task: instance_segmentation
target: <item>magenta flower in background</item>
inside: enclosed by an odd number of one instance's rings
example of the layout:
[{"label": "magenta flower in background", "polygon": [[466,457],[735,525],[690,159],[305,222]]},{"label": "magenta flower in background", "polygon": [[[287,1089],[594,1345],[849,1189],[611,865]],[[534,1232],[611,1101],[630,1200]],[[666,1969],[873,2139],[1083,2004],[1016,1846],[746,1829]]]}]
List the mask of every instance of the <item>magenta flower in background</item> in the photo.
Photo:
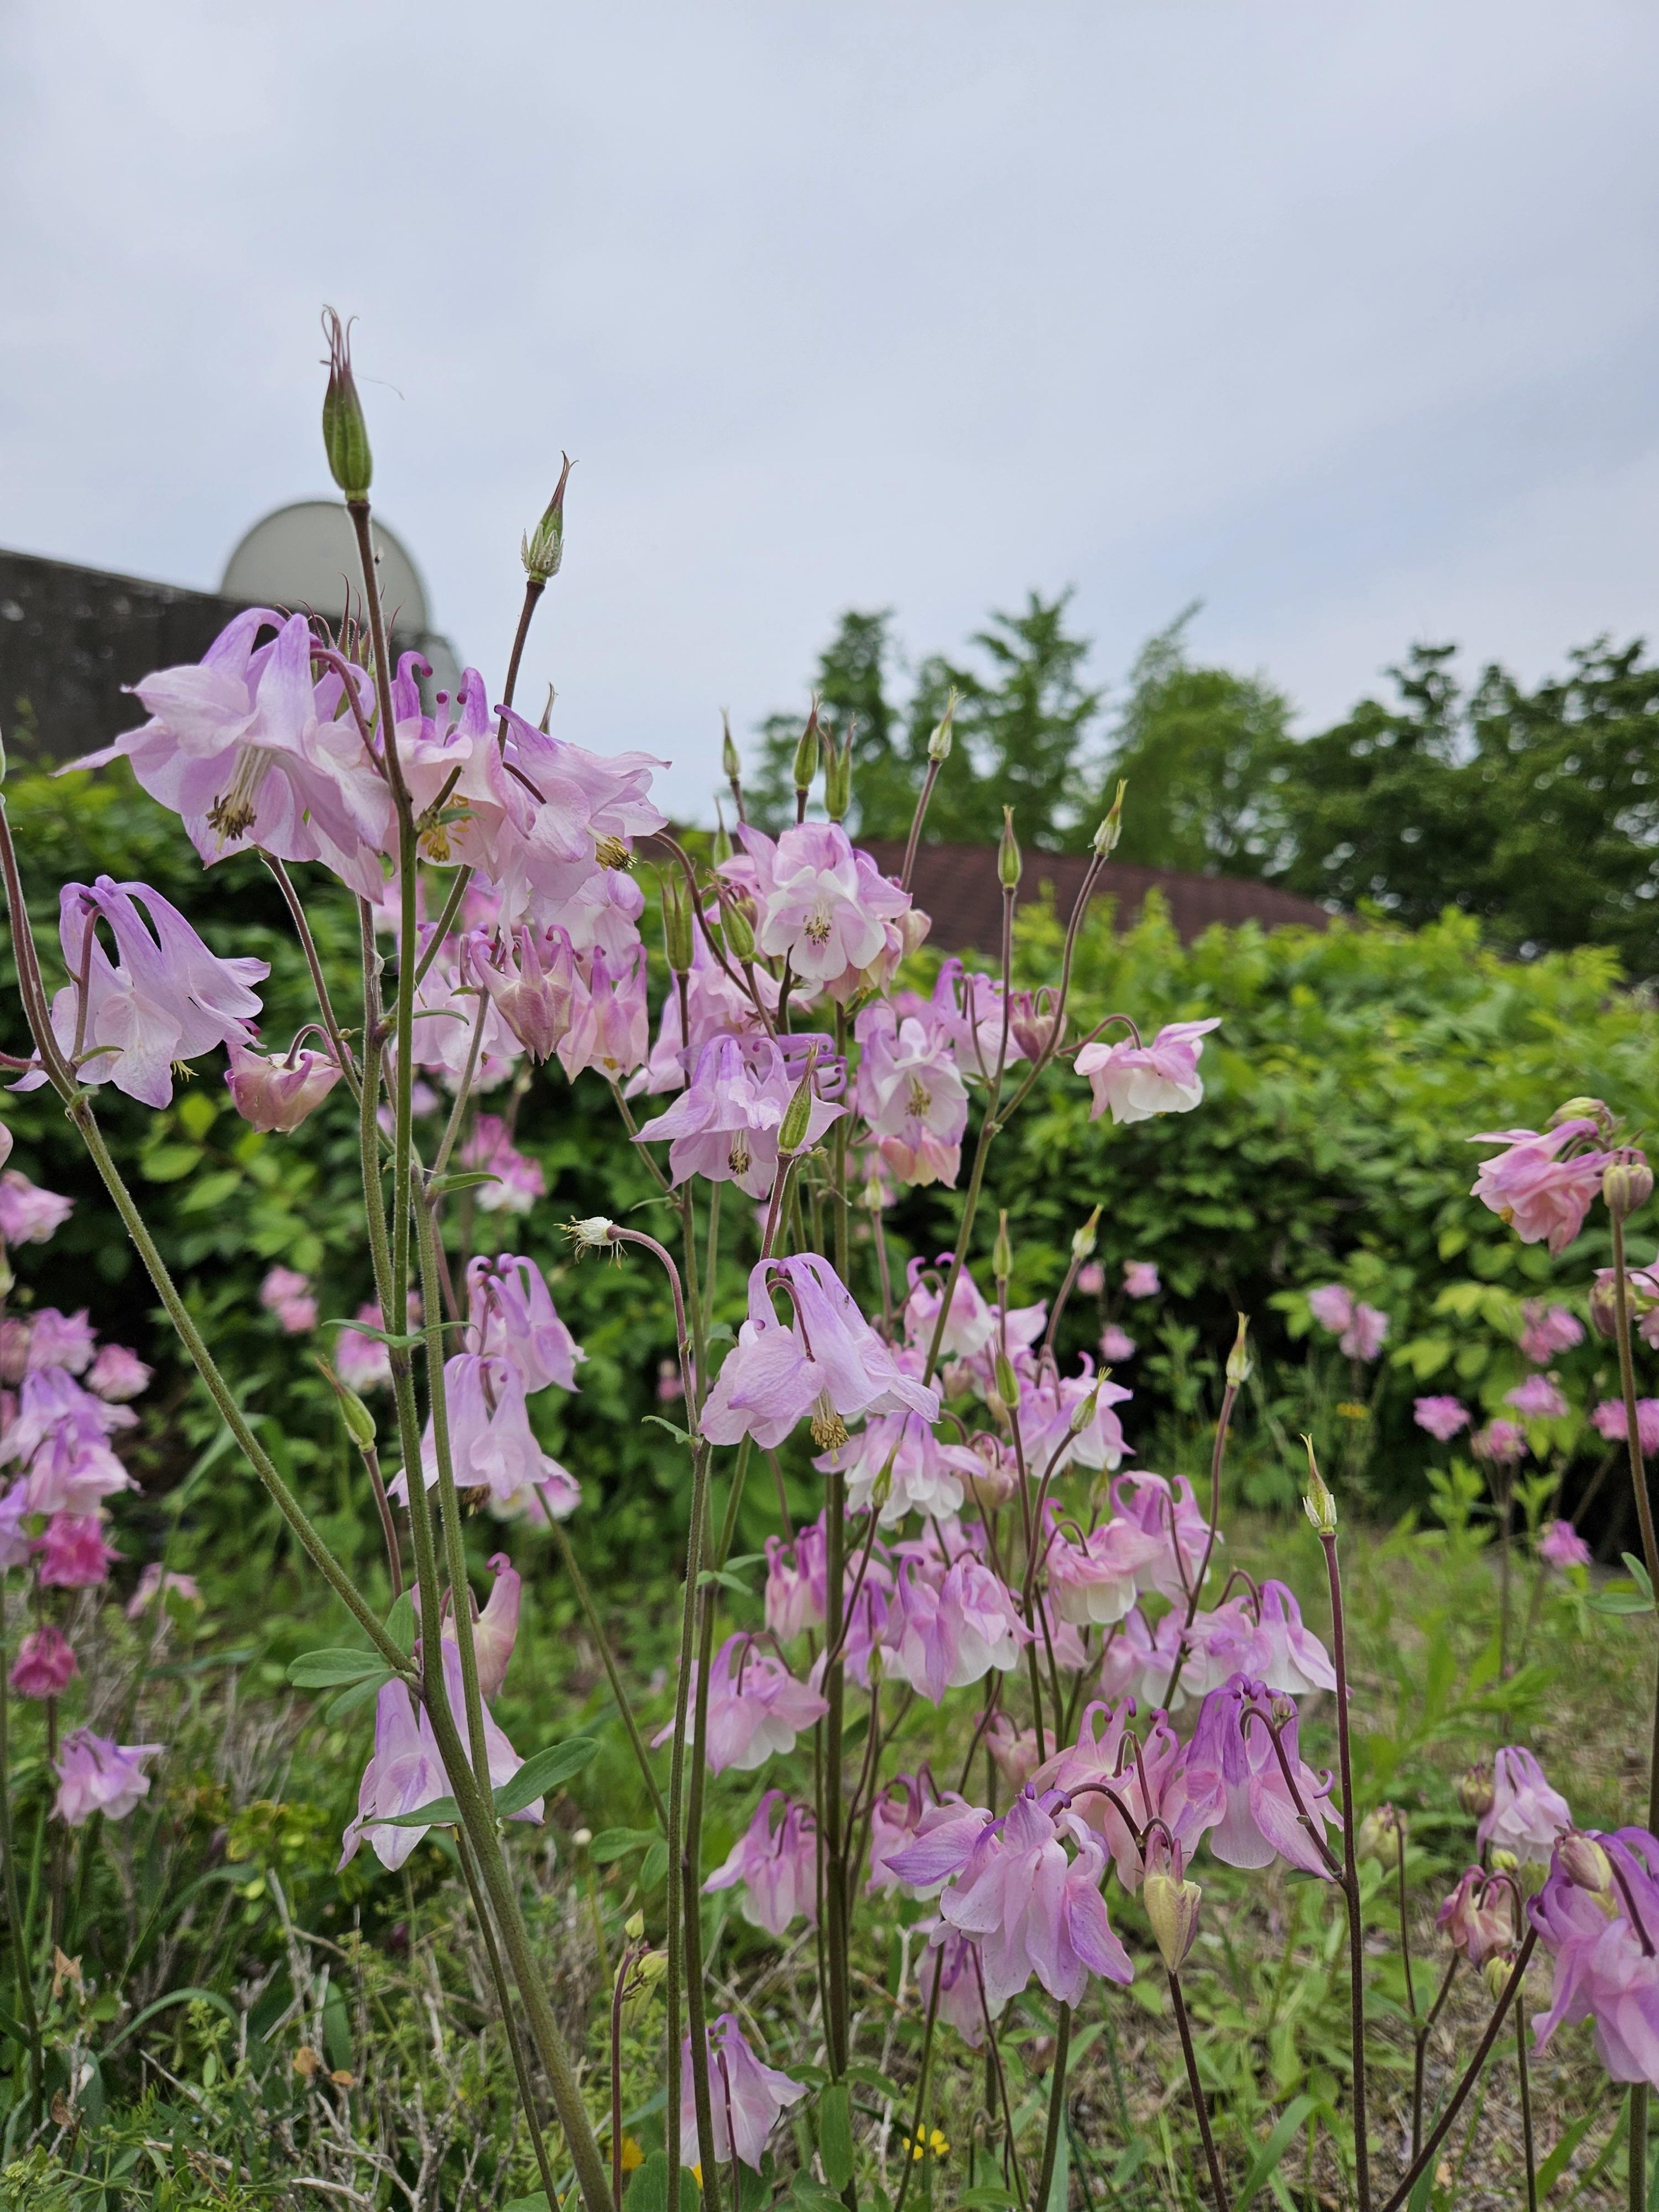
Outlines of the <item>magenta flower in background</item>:
[{"label": "magenta flower in background", "polygon": [[1525,1358],[1537,1365],[1546,1365],[1555,1354],[1574,1348],[1584,1337],[1583,1323],[1561,1304],[1545,1305],[1541,1300],[1527,1300],[1522,1303],[1522,1311],[1525,1326],[1518,1345]]},{"label": "magenta flower in background", "polygon": [[[702,1431],[715,1444],[732,1444],[750,1433],[763,1450],[778,1445],[802,1417],[811,1413],[813,1440],[823,1449],[845,1443],[848,1416],[914,1411],[931,1423],[939,1417],[939,1395],[903,1372],[825,1259],[811,1253],[757,1264],[749,1278],[749,1314],[703,1407]],[[774,1281],[789,1290],[794,1310],[789,1323],[778,1322],[769,1292]]]},{"label": "magenta flower in background", "polygon": [[1417,1425],[1439,1441],[1448,1441],[1470,1425],[1473,1416],[1456,1397],[1448,1395],[1432,1395],[1417,1397],[1414,1406],[1414,1419]]},{"label": "magenta flower in background", "polygon": [[1453,1947],[1473,1967],[1480,1968],[1490,1956],[1505,1952],[1515,1942],[1513,1893],[1507,1882],[1497,1881],[1480,1866],[1469,1867],[1438,1910],[1436,1924]]},{"label": "magenta flower in background", "polygon": [[703,1883],[705,1893],[743,1885],[742,1917],[750,1923],[781,1938],[797,1917],[804,1917],[809,1927],[817,1921],[817,1834],[813,1814],[775,1789],[763,1793],[749,1826],[726,1860]]},{"label": "magenta flower in background", "polygon": [[856,1094],[858,1109],[878,1142],[881,1156],[896,1180],[906,1184],[956,1183],[968,1110],[966,1086],[954,1059],[951,1037],[945,1026],[911,1014],[901,1018],[892,1003],[882,1000],[858,1015],[854,1032],[861,1050]]},{"label": "magenta flower in background", "polygon": [[[1274,1751],[1266,1720],[1272,1700],[1265,1685],[1239,1674],[1206,1696],[1188,1752],[1189,1787],[1205,1772],[1219,1779],[1225,1808],[1210,1838],[1210,1848],[1224,1863],[1246,1869],[1265,1866],[1278,1856],[1301,1870],[1329,1880],[1329,1869],[1302,1822]],[[1340,1820],[1328,1802],[1332,1778],[1316,1773],[1299,1759],[1297,1723],[1293,1711],[1280,1732],[1280,1741],[1307,1814],[1322,1838],[1328,1823],[1340,1827]]]},{"label": "magenta flower in background", "polygon": [[480,1354],[505,1358],[519,1374],[526,1393],[532,1394],[553,1384],[568,1392],[578,1389],[574,1368],[588,1356],[557,1314],[543,1272],[531,1258],[504,1254],[491,1259],[481,1255],[470,1261],[466,1272],[470,1344]]},{"label": "magenta flower in background", "polygon": [[1494,1143],[1505,1148],[1482,1163],[1470,1192],[1509,1224],[1524,1243],[1547,1241],[1550,1252],[1559,1255],[1578,1234],[1589,1206],[1599,1193],[1602,1173],[1609,1156],[1604,1152],[1585,1151],[1561,1157],[1565,1148],[1598,1133],[1593,1119],[1570,1119],[1546,1133],[1521,1129],[1477,1133],[1468,1141]]},{"label": "magenta flower in background", "polygon": [[1559,1569],[1589,1566],[1592,1557],[1590,1547],[1568,1521],[1558,1518],[1545,1523],[1539,1542],[1539,1555],[1545,1563]]},{"label": "magenta flower in background", "polygon": [[1501,1418],[1494,1418],[1470,1438],[1470,1451],[1478,1462],[1513,1467],[1527,1455],[1528,1445],[1524,1430],[1515,1423]]},{"label": "magenta flower in background", "polygon": [[[1601,1401],[1591,1413],[1591,1424],[1601,1436],[1611,1442],[1624,1443],[1627,1431],[1626,1414],[1622,1399]],[[1659,1452],[1659,1399],[1648,1398],[1637,1400],[1638,1443],[1644,1455],[1650,1456]]]},{"label": "magenta flower in background", "polygon": [[1537,2047],[1543,2048],[1563,2021],[1591,2021],[1597,2054],[1613,2080],[1659,2086],[1659,1842],[1649,1832],[1628,1826],[1613,1833],[1576,1833],[1562,1839],[1540,1893],[1528,1905],[1528,1916],[1554,1968],[1551,2009],[1533,2018]]},{"label": "magenta flower in background", "polygon": [[286,1334],[305,1334],[315,1329],[318,1321],[318,1305],[308,1275],[278,1265],[269,1271],[261,1284],[259,1297],[260,1304],[275,1316]]},{"label": "magenta flower in background", "polygon": [[40,1587],[89,1588],[102,1583],[107,1577],[111,1565],[122,1555],[104,1540],[102,1519],[95,1514],[76,1515],[64,1511],[52,1514],[39,1542],[37,1578]]},{"label": "magenta flower in background", "polygon": [[1161,1289],[1158,1268],[1155,1262],[1140,1261],[1127,1261],[1123,1263],[1123,1284],[1125,1294],[1131,1298],[1139,1299],[1158,1296]]},{"label": "magenta flower in background", "polygon": [[107,1343],[99,1350],[86,1380],[88,1387],[94,1393],[111,1402],[124,1402],[141,1394],[150,1379],[152,1370],[126,1346]]},{"label": "magenta flower in background", "polygon": [[1118,1325],[1112,1323],[1103,1329],[1098,1341],[1098,1349],[1103,1361],[1109,1364],[1123,1362],[1134,1356],[1137,1349],[1136,1341]]},{"label": "magenta flower in background", "polygon": [[767,1537],[765,1549],[768,1565],[764,1597],[764,1616],[767,1628],[781,1641],[788,1641],[809,1629],[822,1626],[827,1614],[827,1537],[823,1515],[817,1522],[797,1529],[792,1547],[776,1534]]},{"label": "magenta flower in background", "polygon": [[1340,1284],[1329,1284],[1308,1293],[1308,1305],[1313,1319],[1329,1333],[1340,1335],[1351,1327],[1354,1313],[1354,1302],[1352,1293]]},{"label": "magenta flower in background", "polygon": [[1368,1363],[1376,1359],[1388,1334],[1391,1319],[1387,1313],[1363,1301],[1355,1303],[1352,1319],[1339,1339],[1339,1349],[1346,1357]]},{"label": "magenta flower in background", "polygon": [[10,1688],[20,1696],[40,1699],[57,1697],[79,1671],[77,1655],[57,1627],[48,1625],[29,1632],[22,1638],[9,1679]]},{"label": "magenta flower in background", "polygon": [[89,1323],[87,1310],[82,1309],[70,1316],[49,1307],[38,1310],[29,1321],[26,1367],[33,1371],[58,1366],[77,1376],[82,1373],[92,1359],[97,1334]]},{"label": "magenta flower in background", "polygon": [[1549,1784],[1534,1754],[1522,1747],[1506,1747],[1495,1753],[1493,1772],[1494,1802],[1476,1826],[1477,1846],[1508,1850],[1522,1863],[1548,1864],[1558,1835],[1571,1826],[1571,1813],[1566,1800]]},{"label": "magenta flower in background", "polygon": [[159,1743],[123,1747],[82,1727],[66,1735],[53,1768],[60,1784],[53,1808],[54,1814],[70,1826],[81,1826],[97,1812],[112,1820],[124,1819],[149,1792],[151,1779],[144,1771],[145,1763],[160,1755],[165,1747]]},{"label": "magenta flower in background", "polygon": [[[714,2156],[723,2165],[733,2157],[757,2172],[760,2169],[769,2136],[781,2113],[807,2093],[805,2086],[755,2058],[735,2014],[722,2014],[707,2031]],[[679,2156],[683,2166],[696,2166],[700,2156],[690,2039],[688,2034],[683,2044],[681,2109],[679,2118]]]},{"label": "magenta flower in background", "polygon": [[1076,1279],[1076,1288],[1079,1293],[1085,1297],[1098,1296],[1104,1290],[1105,1278],[1104,1267],[1099,1261],[1086,1261],[1079,1270]]},{"label": "magenta flower in background", "polygon": [[[391,1383],[389,1348],[378,1339],[364,1334],[360,1328],[342,1326],[337,1334],[333,1364],[339,1380],[357,1393]],[[377,1301],[368,1301],[358,1307],[356,1321],[379,1328],[381,1325],[381,1310]]]},{"label": "magenta flower in background", "polygon": [[[729,1767],[743,1772],[757,1769],[775,1753],[785,1753],[793,1749],[797,1735],[828,1713],[828,1702],[808,1685],[795,1679],[777,1658],[759,1649],[754,1636],[741,1632],[728,1638],[715,1654],[710,1666],[706,1744],[709,1771],[718,1774]],[[672,1737],[672,1719],[653,1741],[658,1746]],[[696,1699],[695,1676],[690,1694]]]},{"label": "magenta flower in background", "polygon": [[477,1187],[475,1200],[482,1212],[525,1213],[546,1194],[545,1175],[539,1163],[514,1148],[505,1122],[498,1115],[478,1114],[472,1131],[459,1147],[459,1160],[464,1168],[492,1175],[496,1181]]},{"label": "magenta flower in background", "polygon": [[1567,1401],[1559,1385],[1551,1376],[1534,1373],[1504,1394],[1504,1402],[1528,1419],[1559,1419],[1565,1416],[1569,1411]]},{"label": "magenta flower in background", "polygon": [[18,1170],[6,1168],[0,1175],[0,1237],[8,1245],[47,1242],[73,1210],[74,1200],[35,1186]]},{"label": "magenta flower in background", "polygon": [[1089,1078],[1092,1094],[1091,1121],[1109,1109],[1115,1124],[1134,1123],[1162,1114],[1190,1110],[1200,1103],[1205,1093],[1197,1066],[1206,1035],[1221,1025],[1218,1017],[1164,1025],[1149,1044],[1091,1042],[1081,1047],[1075,1058],[1076,1073]]},{"label": "magenta flower in background", "polygon": [[301,1125],[340,1080],[341,1070],[331,1054],[307,1048],[291,1050],[286,1059],[273,1059],[253,1050],[234,1037],[228,1043],[228,1067],[225,1079],[237,1111],[257,1132],[288,1133]]},{"label": "magenta flower in background", "polygon": [[142,1571],[133,1595],[125,1609],[128,1620],[137,1620],[159,1595],[173,1594],[191,1603],[202,1603],[202,1595],[195,1577],[188,1573],[170,1571],[164,1572],[160,1562],[148,1562]]}]

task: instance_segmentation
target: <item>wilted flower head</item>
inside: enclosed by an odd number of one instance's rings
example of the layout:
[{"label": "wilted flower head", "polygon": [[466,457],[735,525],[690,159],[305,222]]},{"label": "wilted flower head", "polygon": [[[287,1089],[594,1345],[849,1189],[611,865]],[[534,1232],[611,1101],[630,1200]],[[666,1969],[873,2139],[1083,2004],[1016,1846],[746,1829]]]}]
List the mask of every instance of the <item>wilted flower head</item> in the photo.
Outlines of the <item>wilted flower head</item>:
[{"label": "wilted flower head", "polygon": [[341,1069],[331,1054],[296,1047],[283,1059],[274,1059],[255,1051],[237,1037],[229,1041],[226,1082],[238,1113],[257,1131],[289,1133],[308,1117],[340,1079]]},{"label": "wilted flower head", "polygon": [[1571,1826],[1571,1814],[1566,1800],[1549,1784],[1535,1756],[1525,1748],[1508,1747],[1498,1750],[1493,1761],[1493,1801],[1477,1825],[1477,1844],[1509,1850],[1522,1863],[1547,1864],[1559,1834]]}]

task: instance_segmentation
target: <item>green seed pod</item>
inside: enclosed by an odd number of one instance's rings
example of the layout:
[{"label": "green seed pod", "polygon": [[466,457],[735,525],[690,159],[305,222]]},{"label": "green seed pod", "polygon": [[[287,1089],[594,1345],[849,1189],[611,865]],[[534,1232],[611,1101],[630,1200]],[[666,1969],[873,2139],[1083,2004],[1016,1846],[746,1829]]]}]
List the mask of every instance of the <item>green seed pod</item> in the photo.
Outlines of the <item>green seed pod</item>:
[{"label": "green seed pod", "polygon": [[953,687],[949,693],[944,714],[931,733],[927,746],[927,758],[932,763],[941,763],[949,757],[952,745],[954,714],[958,697]]},{"label": "green seed pod", "polygon": [[792,1097],[780,1125],[778,1139],[780,1154],[793,1154],[799,1151],[806,1140],[814,1093],[814,1063],[810,1060]]},{"label": "green seed pod", "polygon": [[349,331],[331,307],[324,310],[324,327],[330,345],[329,374],[322,410],[322,427],[325,452],[332,477],[349,504],[365,501],[372,482],[372,457],[365,418],[351,368]]},{"label": "green seed pod", "polygon": [[999,844],[997,863],[999,882],[1005,892],[1016,890],[1021,879],[1023,864],[1019,848],[1014,833],[1012,809],[1004,806],[1004,825]]},{"label": "green seed pod", "polygon": [[799,799],[804,799],[817,777],[820,752],[819,707],[815,697],[805,730],[797,745],[793,763],[793,786]]},{"label": "green seed pod", "polygon": [[693,923],[690,905],[680,881],[675,877],[665,877],[662,887],[663,921],[665,951],[670,969],[677,976],[689,974],[693,963]]},{"label": "green seed pod", "polygon": [[728,781],[735,789],[740,779],[741,767],[740,758],[732,734],[728,715],[722,710],[723,735],[722,751],[722,771]]},{"label": "green seed pod", "polygon": [[852,729],[849,722],[844,740],[838,748],[831,737],[829,742],[824,765],[824,797],[826,811],[830,821],[843,822],[850,805],[852,771]]},{"label": "green seed pod", "polygon": [[746,914],[738,904],[722,903],[721,913],[725,936],[730,954],[740,963],[751,959],[756,948],[752,927]]},{"label": "green seed pod", "polygon": [[533,533],[525,535],[521,541],[521,559],[528,580],[544,585],[561,568],[564,522],[563,508],[568,480],[573,465],[568,454],[562,454],[562,470],[554,494]]},{"label": "green seed pod", "polygon": [[1094,852],[1102,858],[1109,856],[1119,842],[1121,832],[1121,817],[1127,783],[1120,780],[1113,803],[1097,831],[1093,842]]}]

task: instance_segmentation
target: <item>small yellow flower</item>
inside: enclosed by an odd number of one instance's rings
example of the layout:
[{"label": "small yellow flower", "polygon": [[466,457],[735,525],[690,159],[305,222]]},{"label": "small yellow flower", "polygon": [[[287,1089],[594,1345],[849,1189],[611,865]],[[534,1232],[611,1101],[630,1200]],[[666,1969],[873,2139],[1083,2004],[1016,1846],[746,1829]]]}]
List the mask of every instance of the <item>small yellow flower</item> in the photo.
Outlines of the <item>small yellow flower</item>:
[{"label": "small yellow flower", "polygon": [[644,2154],[638,2140],[624,2133],[622,2144],[621,2165],[623,2173],[631,2172],[644,2163]]},{"label": "small yellow flower", "polygon": [[1352,1421],[1364,1421],[1369,1418],[1369,1409],[1364,1404],[1352,1401],[1345,1401],[1338,1403],[1334,1409],[1339,1418]]},{"label": "small yellow flower", "polygon": [[937,2160],[942,2160],[948,2154],[950,2148],[949,2142],[937,2127],[931,2131],[928,2140],[928,2145]]}]

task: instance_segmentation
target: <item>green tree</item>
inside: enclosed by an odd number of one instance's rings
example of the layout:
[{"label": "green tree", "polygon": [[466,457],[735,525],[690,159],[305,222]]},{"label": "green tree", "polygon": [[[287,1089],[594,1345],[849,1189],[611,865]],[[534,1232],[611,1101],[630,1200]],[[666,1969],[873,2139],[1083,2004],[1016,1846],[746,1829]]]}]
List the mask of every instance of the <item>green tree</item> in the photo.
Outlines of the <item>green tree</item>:
[{"label": "green tree", "polygon": [[[819,700],[821,718],[842,735],[850,721],[854,734],[855,823],[866,836],[901,836],[907,832],[917,786],[900,716],[887,696],[888,672],[895,657],[890,610],[843,613],[835,635],[821,653],[812,690]],[[794,714],[774,713],[762,726],[758,769],[744,794],[750,818],[773,831],[794,821],[793,759],[807,710]]]}]

